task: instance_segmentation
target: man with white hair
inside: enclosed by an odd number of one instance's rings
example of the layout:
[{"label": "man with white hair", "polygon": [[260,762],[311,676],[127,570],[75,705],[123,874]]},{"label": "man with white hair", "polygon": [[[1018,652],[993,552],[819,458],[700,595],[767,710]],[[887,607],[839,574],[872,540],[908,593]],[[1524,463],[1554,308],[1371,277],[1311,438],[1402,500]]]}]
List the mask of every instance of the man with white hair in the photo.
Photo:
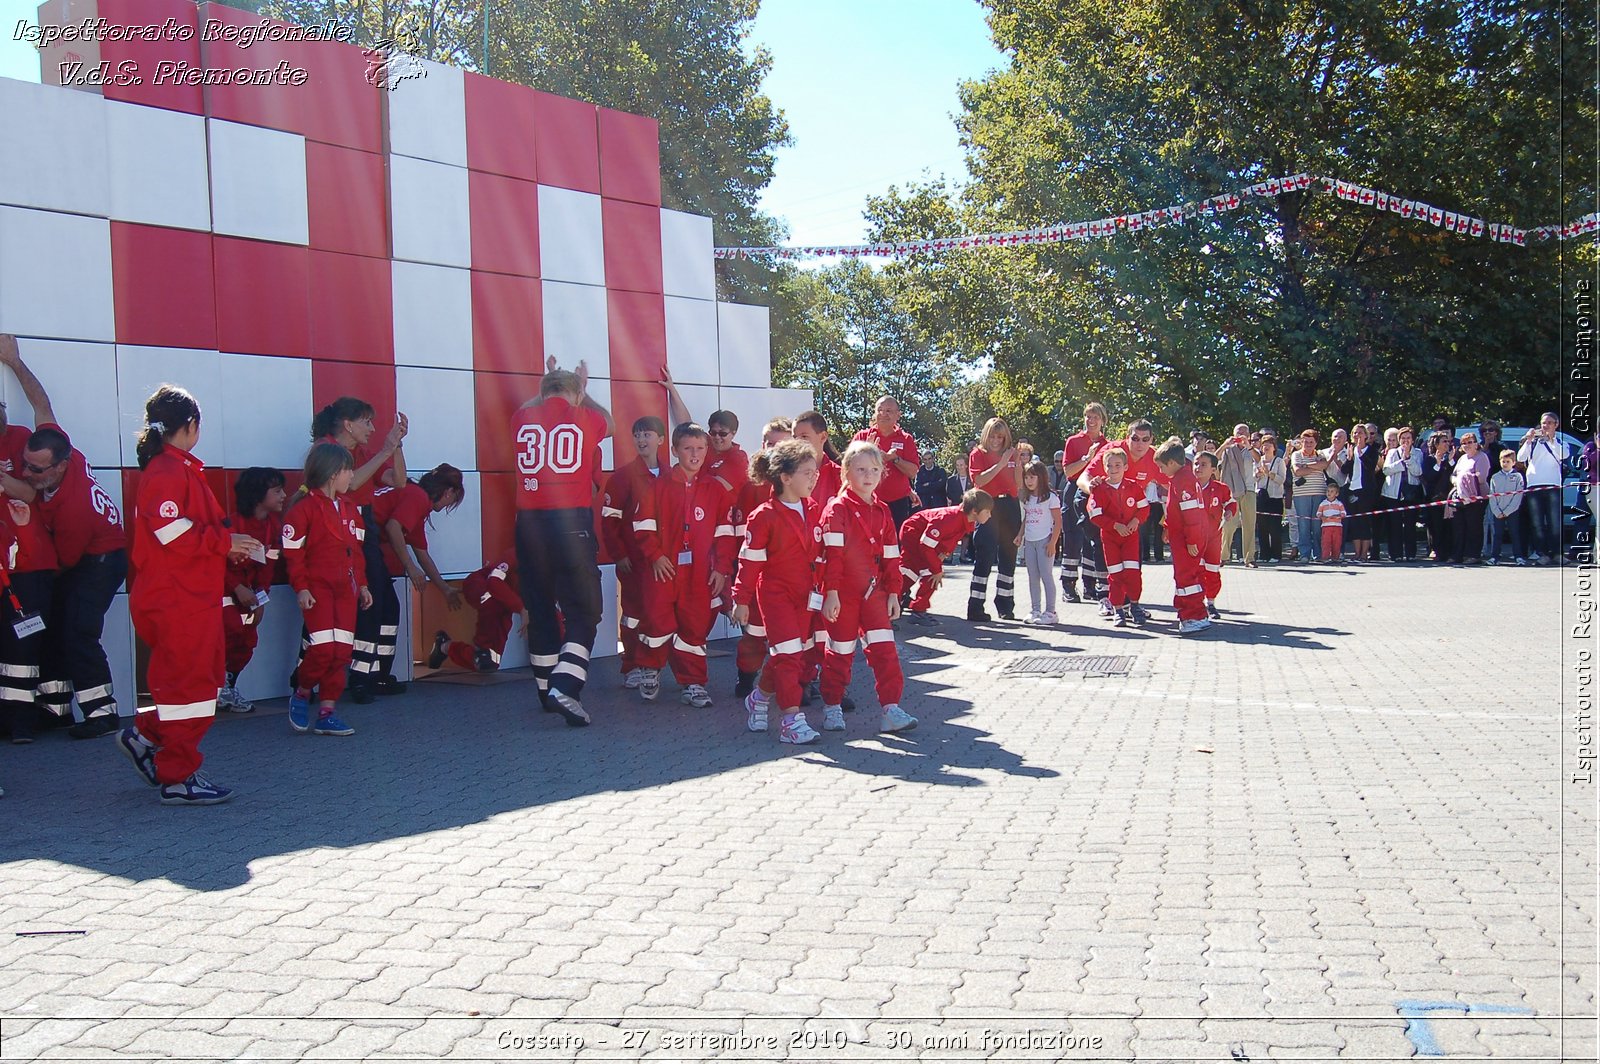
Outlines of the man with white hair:
[{"label": "man with white hair", "polygon": [[1242,531],[1242,554],[1245,567],[1256,568],[1257,482],[1256,471],[1260,458],[1259,452],[1250,446],[1250,430],[1248,424],[1240,423],[1235,426],[1231,437],[1222,443],[1216,452],[1220,465],[1219,476],[1229,489],[1238,506],[1226,519],[1222,531],[1222,564],[1226,565],[1231,557],[1231,541],[1236,530]]}]

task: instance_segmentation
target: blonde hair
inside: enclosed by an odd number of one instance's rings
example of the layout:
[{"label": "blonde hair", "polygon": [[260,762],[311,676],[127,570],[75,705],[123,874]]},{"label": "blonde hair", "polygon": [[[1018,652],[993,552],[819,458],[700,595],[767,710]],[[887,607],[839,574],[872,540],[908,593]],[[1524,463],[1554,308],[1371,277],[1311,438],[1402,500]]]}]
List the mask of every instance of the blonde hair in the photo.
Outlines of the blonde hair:
[{"label": "blonde hair", "polygon": [[989,419],[984,425],[979,437],[979,447],[986,449],[991,436],[995,431],[1003,429],[1005,437],[1004,446],[1009,447],[1015,443],[1009,424],[1004,418],[996,416]]},{"label": "blonde hair", "polygon": [[875,463],[881,468],[885,465],[885,458],[883,452],[874,444],[869,441],[861,440],[851,441],[840,460],[840,468],[847,472],[854,462],[864,458]]}]

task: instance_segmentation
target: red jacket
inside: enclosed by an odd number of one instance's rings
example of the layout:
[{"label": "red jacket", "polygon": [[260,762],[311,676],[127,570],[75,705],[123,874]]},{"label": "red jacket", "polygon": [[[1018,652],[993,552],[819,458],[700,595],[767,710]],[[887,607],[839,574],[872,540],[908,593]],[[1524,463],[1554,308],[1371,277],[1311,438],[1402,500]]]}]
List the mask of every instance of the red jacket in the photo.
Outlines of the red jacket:
[{"label": "red jacket", "polygon": [[642,494],[635,504],[632,525],[641,555],[649,565],[664,556],[678,564],[684,564],[683,552],[688,552],[694,566],[731,575],[738,545],[732,517],[732,496],[719,481],[702,473],[691,484],[680,466],[658,477],[652,492]]},{"label": "red jacket", "polygon": [[[975,521],[958,506],[942,507],[914,511],[901,526],[899,537],[903,564],[915,571],[926,569],[933,574],[942,573],[944,556],[958,547],[963,537],[976,529]],[[911,561],[921,563],[912,566]]]},{"label": "red jacket", "polygon": [[[128,541],[121,515],[115,504],[95,479],[82,452],[73,448],[68,459],[68,469],[58,487],[47,496],[41,492],[34,501],[35,513],[42,518],[52,537],[60,568],[71,569],[87,554],[103,554],[127,547]],[[62,431],[59,425],[47,423],[40,426]]]},{"label": "red jacket", "polygon": [[739,554],[739,567],[734,590],[734,602],[747,605],[755,600],[758,585],[763,585],[768,595],[776,593],[804,608],[807,599],[816,586],[816,572],[821,534],[821,506],[809,499],[802,501],[804,517],[775,497],[757,508],[748,518],[745,542]]},{"label": "red jacket", "polygon": [[746,480],[739,491],[736,512],[735,534],[742,539],[747,529],[748,518],[757,508],[772,498],[773,489],[770,482]]},{"label": "red jacket", "polygon": [[637,457],[612,473],[604,486],[602,503],[600,533],[608,555],[615,560],[626,557],[635,562],[643,560],[638,541],[632,530],[632,515],[636,508],[638,498],[654,492],[658,477],[642,457]]},{"label": "red jacket", "polygon": [[821,504],[825,504],[840,493],[842,486],[842,472],[839,463],[823,454],[819,461],[818,472],[818,480],[809,498]]},{"label": "red jacket", "polygon": [[735,442],[725,451],[719,452],[713,449],[708,453],[702,473],[705,478],[719,481],[725,490],[736,494],[741,486],[748,478],[750,460],[748,454]]},{"label": "red jacket", "polygon": [[415,549],[427,551],[427,518],[432,514],[432,502],[425,491],[415,481],[409,481],[401,488],[380,487],[375,494],[372,505],[375,525],[380,539],[380,549],[391,577],[407,575],[404,560],[396,554],[390,543],[386,527],[389,520],[398,521],[402,529],[404,543]]},{"label": "red jacket", "polygon": [[15,573],[24,573],[56,570],[59,566],[53,539],[37,507],[30,504],[31,517],[27,525],[17,526],[11,520],[8,500],[0,494],[0,518],[13,532],[17,549],[15,558],[7,562],[8,570]]},{"label": "red jacket", "polygon": [[[372,475],[367,481],[344,495],[346,502],[359,508],[372,505],[375,492],[387,486],[383,481],[384,475],[394,467],[392,454]],[[358,444],[350,449],[354,468],[358,470],[372,460],[379,450],[381,445],[366,446]],[[316,442],[339,443],[338,438],[333,435],[326,435]]]},{"label": "red jacket", "polygon": [[222,508],[203,476],[204,464],[190,453],[167,445],[150,462],[139,478],[131,559],[138,572],[130,590],[134,608],[157,608],[180,612],[215,608],[219,601],[218,589],[223,580],[232,539]]},{"label": "red jacket", "polygon": [[525,609],[519,593],[512,587],[508,578],[509,565],[502,562],[486,566],[468,576],[462,584],[462,593],[473,605],[481,610],[489,601],[496,601],[510,613],[520,613]]},{"label": "red jacket", "polygon": [[331,499],[321,491],[312,491],[305,494],[285,515],[282,533],[282,545],[291,585],[297,592],[314,588],[316,584],[329,585],[348,581],[356,591],[365,586],[365,570],[361,546],[365,532],[364,523],[357,508],[343,499]]},{"label": "red jacket", "polygon": [[822,511],[823,553],[822,590],[837,591],[842,595],[861,596],[876,584],[875,591],[898,593],[902,585],[899,544],[892,516],[886,504],[876,499],[864,501],[853,491],[847,491],[828,502]]},{"label": "red jacket", "polygon": [[1125,475],[1119,484],[1114,487],[1107,481],[1102,481],[1091,489],[1086,509],[1087,516],[1105,535],[1117,535],[1112,526],[1129,522],[1142,523],[1148,513],[1148,502],[1144,485]]},{"label": "red jacket", "polygon": [[1182,469],[1172,478],[1164,518],[1170,544],[1175,554],[1193,544],[1203,551],[1209,546],[1221,546],[1221,525],[1238,507],[1233,501],[1230,489],[1215,475],[1203,488],[1189,469]]},{"label": "red jacket", "polygon": [[230,518],[231,532],[252,536],[264,545],[266,552],[266,562],[258,562],[248,557],[227,564],[223,588],[223,598],[232,602],[233,590],[240,585],[257,592],[268,591],[271,587],[281,553],[282,517],[272,513],[260,519],[237,513]]}]

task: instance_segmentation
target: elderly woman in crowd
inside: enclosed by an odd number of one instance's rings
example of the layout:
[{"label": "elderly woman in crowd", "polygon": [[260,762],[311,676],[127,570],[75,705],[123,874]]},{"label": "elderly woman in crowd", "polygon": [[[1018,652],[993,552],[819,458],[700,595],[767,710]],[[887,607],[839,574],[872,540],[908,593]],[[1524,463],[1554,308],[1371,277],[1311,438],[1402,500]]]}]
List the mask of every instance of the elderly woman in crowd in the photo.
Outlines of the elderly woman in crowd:
[{"label": "elderly woman in crowd", "polygon": [[[1454,465],[1454,438],[1447,433],[1435,431],[1431,436],[1428,455],[1424,458],[1422,478],[1426,501],[1437,504],[1444,504],[1451,496]],[[1453,510],[1445,505],[1433,505],[1422,511],[1429,544],[1429,560],[1439,564],[1450,562],[1456,527]]]},{"label": "elderly woman in crowd", "polygon": [[1298,539],[1297,548],[1301,559],[1319,561],[1320,529],[1317,524],[1316,509],[1325,498],[1328,461],[1317,449],[1318,435],[1315,430],[1307,428],[1300,435],[1300,450],[1293,453],[1290,460],[1293,492],[1293,509],[1297,521]]},{"label": "elderly woman in crowd", "polygon": [[1284,458],[1277,453],[1277,441],[1272,435],[1263,433],[1257,438],[1260,452],[1256,467],[1257,495],[1257,532],[1260,558],[1265,561],[1277,562],[1282,560],[1284,497],[1286,470]]},{"label": "elderly woman in crowd", "polygon": [[1483,540],[1481,531],[1487,507],[1488,484],[1491,473],[1488,456],[1481,450],[1477,433],[1467,429],[1461,438],[1461,454],[1455,461],[1452,472],[1453,496],[1460,502],[1455,519],[1456,533],[1454,540],[1453,560],[1457,564],[1481,564]]}]

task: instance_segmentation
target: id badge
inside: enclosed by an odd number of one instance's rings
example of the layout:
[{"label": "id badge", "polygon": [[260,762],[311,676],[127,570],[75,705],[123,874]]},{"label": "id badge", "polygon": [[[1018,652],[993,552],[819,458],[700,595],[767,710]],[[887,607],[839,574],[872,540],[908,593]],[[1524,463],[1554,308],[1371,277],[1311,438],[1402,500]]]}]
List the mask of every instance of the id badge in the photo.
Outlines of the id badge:
[{"label": "id badge", "polygon": [[256,598],[257,609],[264,607],[269,602],[270,598],[269,592],[265,590],[257,591]]},{"label": "id badge", "polygon": [[45,630],[46,624],[38,614],[25,614],[13,623],[13,629],[18,639],[24,639]]},{"label": "id badge", "polygon": [[812,611],[820,610],[823,606],[824,602],[824,597],[820,592],[814,591],[810,593],[808,601],[808,609]]},{"label": "id badge", "polygon": [[677,557],[677,565],[688,565],[692,564],[693,560],[692,552],[688,550],[680,551]]},{"label": "id badge", "polygon": [[267,560],[267,556],[265,546],[258,546],[249,552],[247,556],[250,560],[258,564],[265,564]]}]

